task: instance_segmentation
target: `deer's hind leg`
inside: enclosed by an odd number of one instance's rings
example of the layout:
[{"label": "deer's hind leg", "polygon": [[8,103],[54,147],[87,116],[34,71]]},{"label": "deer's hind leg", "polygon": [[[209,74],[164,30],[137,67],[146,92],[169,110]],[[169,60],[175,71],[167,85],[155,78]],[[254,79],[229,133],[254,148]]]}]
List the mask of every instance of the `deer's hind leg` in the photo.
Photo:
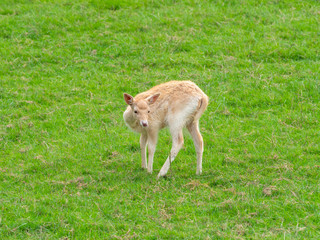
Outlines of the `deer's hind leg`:
[{"label": "deer's hind leg", "polygon": [[166,161],[162,167],[158,175],[158,178],[166,175],[169,169],[171,164],[174,160],[178,153],[182,147],[184,142],[182,128],[177,128],[173,129],[170,129],[170,130],[172,137],[172,147],[170,153],[170,154],[166,160]]},{"label": "deer's hind leg", "polygon": [[201,134],[199,130],[199,120],[197,120],[192,122],[187,125],[187,128],[191,135],[193,140],[196,151],[197,157],[197,169],[196,174],[199,175],[202,173],[202,164],[203,146],[203,139]]}]

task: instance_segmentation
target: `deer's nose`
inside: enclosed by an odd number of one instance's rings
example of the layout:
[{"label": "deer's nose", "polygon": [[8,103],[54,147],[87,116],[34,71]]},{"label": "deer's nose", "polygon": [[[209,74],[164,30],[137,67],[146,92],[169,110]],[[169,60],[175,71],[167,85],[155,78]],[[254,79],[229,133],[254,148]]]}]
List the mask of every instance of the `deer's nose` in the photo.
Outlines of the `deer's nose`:
[{"label": "deer's nose", "polygon": [[143,127],[147,127],[148,126],[148,122],[143,120],[142,122],[141,120],[141,124]]}]

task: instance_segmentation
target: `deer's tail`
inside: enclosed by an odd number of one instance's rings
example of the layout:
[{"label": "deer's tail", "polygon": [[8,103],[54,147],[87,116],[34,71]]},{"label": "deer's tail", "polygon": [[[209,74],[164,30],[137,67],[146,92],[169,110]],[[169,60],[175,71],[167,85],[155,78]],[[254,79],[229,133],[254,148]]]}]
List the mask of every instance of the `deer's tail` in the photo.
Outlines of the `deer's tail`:
[{"label": "deer's tail", "polygon": [[199,101],[198,105],[198,109],[195,115],[194,120],[195,121],[199,120],[201,116],[206,109],[209,103],[209,99],[207,95],[204,94],[202,98]]}]

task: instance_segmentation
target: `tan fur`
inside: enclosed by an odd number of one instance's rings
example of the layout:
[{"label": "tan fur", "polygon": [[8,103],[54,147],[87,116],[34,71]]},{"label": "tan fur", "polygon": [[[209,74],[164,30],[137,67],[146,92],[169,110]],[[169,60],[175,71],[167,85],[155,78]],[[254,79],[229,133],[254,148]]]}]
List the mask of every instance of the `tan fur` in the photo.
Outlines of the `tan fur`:
[{"label": "tan fur", "polygon": [[[153,158],[159,130],[168,126],[172,136],[173,145],[171,150],[170,155],[161,170],[158,176],[164,176],[167,172],[171,163],[183,145],[183,141],[182,128],[186,126],[190,133],[194,141],[197,153],[197,174],[201,174],[203,145],[202,137],[199,131],[198,123],[201,116],[205,110],[208,104],[208,97],[197,85],[190,81],[171,81],[154,87],[147,91],[139,94],[133,98],[128,94],[124,94],[125,100],[129,106],[124,113],[124,119],[129,128],[137,132],[141,133],[140,143],[141,147],[142,163],[142,168],[148,167],[148,172],[152,173]],[[149,159],[147,167],[146,154],[146,146],[148,143],[148,149]]]}]

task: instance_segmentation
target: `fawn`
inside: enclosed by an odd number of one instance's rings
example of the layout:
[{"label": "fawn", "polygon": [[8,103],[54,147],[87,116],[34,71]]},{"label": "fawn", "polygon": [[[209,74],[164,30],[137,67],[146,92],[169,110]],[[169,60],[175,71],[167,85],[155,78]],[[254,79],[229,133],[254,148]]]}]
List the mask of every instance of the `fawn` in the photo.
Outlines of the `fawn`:
[{"label": "fawn", "polygon": [[[158,178],[167,174],[171,163],[175,158],[182,147],[184,142],[183,137],[183,127],[187,128],[191,135],[194,143],[197,155],[197,169],[196,174],[201,174],[202,170],[203,140],[199,130],[199,119],[207,107],[209,99],[205,93],[194,83],[190,81],[170,81],[156,86],[145,92],[143,92],[134,97],[124,92],[124,100],[129,105],[123,115],[126,125],[134,131],[141,134],[140,141],[142,164],[142,168],[147,168],[148,173],[152,173],[153,167],[153,161],[159,130],[165,127],[168,127],[172,136],[172,147],[169,156],[158,174]],[[148,146],[148,165],[146,155],[146,146]]]}]

